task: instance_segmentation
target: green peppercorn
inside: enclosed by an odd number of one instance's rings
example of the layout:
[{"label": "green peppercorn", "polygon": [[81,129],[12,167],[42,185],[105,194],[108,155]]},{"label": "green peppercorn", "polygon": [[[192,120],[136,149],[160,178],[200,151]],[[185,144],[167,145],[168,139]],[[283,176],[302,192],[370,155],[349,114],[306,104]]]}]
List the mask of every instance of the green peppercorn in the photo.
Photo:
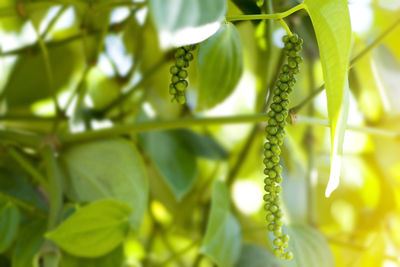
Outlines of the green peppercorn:
[{"label": "green peppercorn", "polygon": [[275,238],[273,242],[274,245],[278,247],[280,247],[282,244],[282,240],[279,238]]},{"label": "green peppercorn", "polygon": [[286,92],[282,92],[280,95],[281,99],[283,100],[287,100],[289,98],[289,94]]},{"label": "green peppercorn", "polygon": [[178,72],[180,73],[178,74],[180,78],[185,79],[188,77],[188,72],[186,70],[182,70]]},{"label": "green peppercorn", "polygon": [[[278,156],[272,156],[271,159],[271,161],[275,163],[279,163],[280,160]],[[276,180],[278,178],[277,176]]]},{"label": "green peppercorn", "polygon": [[289,101],[285,100],[280,103],[281,107],[286,109],[289,105]]},{"label": "green peppercorn", "polygon": [[268,125],[273,125],[274,126],[278,125],[277,121],[273,118],[270,118],[268,122],[270,124]]},{"label": "green peppercorn", "polygon": [[192,61],[194,58],[193,54],[192,53],[188,53],[185,55],[185,59],[188,61]]},{"label": "green peppercorn", "polygon": [[[288,74],[284,73],[281,73],[279,77],[279,80],[280,78],[281,82],[285,82],[289,81],[289,77]],[[289,65],[290,67],[290,64]]]},{"label": "green peppercorn", "polygon": [[290,68],[295,69],[297,66],[297,62],[294,60],[289,60],[288,64]]},{"label": "green peppercorn", "polygon": [[287,251],[285,254],[285,259],[289,261],[293,259],[293,253],[291,251]]},{"label": "green peppercorn", "polygon": [[285,43],[288,43],[290,41],[289,36],[285,35],[282,37],[282,41]]},{"label": "green peppercorn", "polygon": [[177,90],[173,87],[169,89],[169,92],[171,95],[175,95],[177,92]]},{"label": "green peppercorn", "polygon": [[281,112],[283,107],[282,105],[282,101],[280,104],[271,104],[271,109],[272,109],[276,112]]},{"label": "green peppercorn", "polygon": [[185,104],[186,102],[186,97],[183,95],[178,95],[177,98],[178,103],[181,104]]},{"label": "green peppercorn", "polygon": [[180,70],[177,66],[173,65],[172,67],[171,65],[170,72],[170,73],[174,75],[177,74],[178,74],[179,70]]},{"label": "green peppercorn", "polygon": [[273,97],[273,102],[276,103],[280,103],[282,99],[277,95]]},{"label": "green peppercorn", "polygon": [[188,84],[186,80],[182,80],[178,82],[178,84],[177,82],[175,86],[178,91],[183,91],[187,88]]},{"label": "green peppercorn", "polygon": [[181,68],[185,66],[186,62],[183,58],[177,58],[176,61],[176,66]]},{"label": "green peppercorn", "polygon": [[279,88],[275,88],[273,91],[273,94],[276,95],[280,95],[281,94],[281,90]]},{"label": "green peppercorn", "polygon": [[272,151],[270,150],[265,150],[264,153],[265,158],[270,158],[274,155]]},{"label": "green peppercorn", "polygon": [[284,120],[284,116],[280,113],[276,114],[275,118],[278,122],[282,122]]},{"label": "green peppercorn", "polygon": [[297,55],[296,51],[293,51],[293,50],[289,52],[289,56],[293,58],[295,58]]},{"label": "green peppercorn", "polygon": [[289,37],[291,43],[296,44],[299,40],[299,36],[297,34],[293,34],[293,35]]}]

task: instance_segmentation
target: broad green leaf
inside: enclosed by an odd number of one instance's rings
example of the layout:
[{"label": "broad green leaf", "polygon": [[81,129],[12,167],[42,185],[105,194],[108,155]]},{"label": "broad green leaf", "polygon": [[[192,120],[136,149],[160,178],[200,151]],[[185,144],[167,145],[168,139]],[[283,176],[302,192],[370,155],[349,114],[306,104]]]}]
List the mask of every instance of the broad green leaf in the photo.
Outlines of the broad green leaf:
[{"label": "broad green leaf", "polygon": [[308,226],[304,225],[292,225],[286,228],[290,236],[290,238],[288,250],[293,252],[294,256],[293,260],[289,261],[285,261],[283,265],[289,267],[301,267],[305,266],[310,267],[331,267],[335,266],[334,259],[331,251],[327,242],[322,234],[316,230]]},{"label": "broad green leaf", "polygon": [[104,199],[92,203],[80,209],[63,222],[55,229],[44,236],[53,241],[64,250],[72,255],[80,257],[98,257],[107,254],[119,246],[125,238],[129,230],[129,216],[133,209],[128,205],[122,202],[110,199]]},{"label": "broad green leaf", "polygon": [[150,12],[154,23],[158,30],[160,42],[163,47],[188,45],[189,44],[198,43],[206,39],[217,31],[221,23],[224,19],[227,8],[226,0],[149,0]]},{"label": "broad green leaf", "polygon": [[174,132],[182,143],[196,155],[202,157],[209,159],[220,160],[226,159],[228,156],[228,152],[214,139],[210,136],[206,135],[202,135],[189,130],[179,130]]},{"label": "broad green leaf", "polygon": [[33,261],[35,255],[39,250],[44,241],[44,235],[46,228],[46,220],[34,220],[23,226],[12,252],[12,267],[27,267],[33,266]]},{"label": "broad green leaf", "polygon": [[140,136],[140,140],[143,147],[146,152],[150,157],[160,173],[168,184],[174,194],[175,198],[179,201],[188,193],[194,184],[197,173],[197,168],[196,159],[191,149],[184,145],[177,135],[172,132],[165,132],[159,131],[157,132],[153,132],[142,134]]},{"label": "broad green leaf", "polygon": [[328,196],[338,187],[341,166],[342,148],[347,117],[348,107],[346,98],[348,89],[347,82],[347,75],[351,44],[351,26],[347,0],[327,0],[323,1],[317,0],[305,0],[304,2],[306,9],[310,15],[314,28],[318,44],[325,83],[328,107],[328,113],[331,131],[331,170],[330,177],[326,191],[326,196]]},{"label": "broad green leaf", "polygon": [[7,105],[11,108],[15,108],[26,109],[36,101],[51,97],[52,90],[58,91],[67,85],[76,70],[83,64],[81,48],[80,43],[74,43],[49,49],[49,54],[50,62],[53,72],[53,88],[49,87],[48,79],[45,70],[45,65],[43,57],[39,49],[32,54],[20,57],[13,68],[3,92],[6,94]]},{"label": "broad green leaf", "polygon": [[273,267],[280,267],[281,265],[278,259],[268,249],[255,244],[248,244],[243,245],[239,260],[238,261],[235,266],[240,267],[246,266],[247,267],[266,267],[264,266]]},{"label": "broad green leaf", "polygon": [[239,257],[242,244],[241,230],[238,222],[230,211],[230,198],[229,193],[224,183],[220,181],[215,181],[213,187],[211,208],[205,236],[203,240],[200,252],[206,255],[218,264],[218,266],[225,267],[234,266]]},{"label": "broad green leaf", "polygon": [[65,165],[69,174],[66,184],[66,192],[69,197],[75,201],[92,201],[104,198],[113,198],[127,203],[132,207],[133,211],[131,219],[132,225],[135,229],[139,228],[146,209],[148,198],[148,183],[147,176],[141,156],[134,145],[130,142],[123,139],[104,139],[75,145],[68,148],[62,153],[61,158]]},{"label": "broad green leaf", "polygon": [[8,201],[4,206],[0,208],[0,254],[7,250],[14,240],[17,235],[20,221],[20,214],[18,209],[15,205]]},{"label": "broad green leaf", "polygon": [[60,267],[120,267],[124,266],[124,255],[123,246],[119,246],[109,253],[103,256],[96,258],[88,258],[76,257],[64,252],[61,258]]},{"label": "broad green leaf", "polygon": [[232,93],[240,79],[243,69],[243,60],[241,39],[239,33],[234,25],[230,23],[223,24],[217,33],[202,43],[201,43],[198,55],[199,86],[198,87],[198,109],[205,109],[213,107],[223,101]]}]

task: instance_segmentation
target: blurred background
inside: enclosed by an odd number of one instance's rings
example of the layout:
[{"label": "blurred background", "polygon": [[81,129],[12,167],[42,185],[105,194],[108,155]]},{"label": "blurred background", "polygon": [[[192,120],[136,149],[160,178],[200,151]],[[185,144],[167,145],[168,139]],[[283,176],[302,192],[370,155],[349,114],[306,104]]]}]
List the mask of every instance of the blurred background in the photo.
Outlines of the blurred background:
[{"label": "blurred background", "polygon": [[[224,102],[208,110],[197,110],[197,61],[192,62],[189,69],[188,103],[183,106],[171,103],[168,88],[170,81],[169,69],[173,62],[173,48],[160,48],[160,40],[146,1],[104,1],[105,9],[98,2],[91,7],[78,1],[26,1],[2,0],[0,4],[0,127],[44,134],[52,131],[54,117],[59,115],[58,133],[101,129],[144,120],[195,117],[233,116],[261,112],[266,87],[278,65],[284,30],[278,22],[272,22],[271,41],[264,38],[268,22],[235,22],[240,33],[244,52],[244,70],[237,88]],[[334,266],[400,266],[400,26],[396,26],[379,44],[357,61],[349,73],[350,97],[349,128],[346,132],[340,186],[329,199],[324,197],[330,169],[330,135],[327,120],[326,96],[323,91],[298,111],[296,125],[289,125],[282,155],[284,170],[283,194],[286,223],[293,226],[292,238],[304,257],[303,266]],[[231,209],[239,224],[243,246],[237,266],[280,266],[269,253],[270,246],[263,207],[263,164],[264,124],[248,124],[198,126],[185,130],[151,132],[132,137],[143,155],[150,183],[150,196],[143,222],[139,230],[131,235],[124,245],[124,258],[128,266],[212,266],[214,260],[198,255],[209,212],[213,180],[226,180],[232,202]],[[349,0],[349,7],[353,32],[352,59],[400,18],[400,0]],[[303,63],[290,105],[295,107],[324,82],[312,25],[306,13],[302,11],[286,18],[290,28],[304,39]],[[262,12],[262,4],[249,0],[228,0],[228,15]],[[273,5],[274,12],[284,11],[298,3],[291,0],[274,0]],[[2,151],[1,168],[10,168],[7,156]],[[174,179],[182,183],[171,189],[167,182]],[[53,104],[54,97],[58,99],[59,111]],[[51,88],[56,88],[56,95],[51,96]],[[51,68],[52,78],[47,77]]]}]

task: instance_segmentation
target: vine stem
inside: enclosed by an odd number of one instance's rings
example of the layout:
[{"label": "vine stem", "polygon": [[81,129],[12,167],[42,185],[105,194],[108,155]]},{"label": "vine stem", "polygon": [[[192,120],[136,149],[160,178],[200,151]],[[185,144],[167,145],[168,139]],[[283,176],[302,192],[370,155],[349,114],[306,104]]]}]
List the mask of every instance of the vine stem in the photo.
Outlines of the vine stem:
[{"label": "vine stem", "polygon": [[[61,134],[58,136],[60,143],[67,144],[102,138],[107,138],[120,135],[127,134],[145,132],[149,131],[164,130],[187,128],[198,126],[202,126],[226,124],[255,123],[259,123],[266,122],[267,118],[264,113],[255,113],[257,114],[230,116],[200,118],[196,117],[171,120],[158,120],[142,122],[131,124],[115,126],[111,128],[97,130],[93,130],[79,133],[69,133]],[[348,125],[346,129],[354,131],[363,132],[374,135],[378,135],[393,138],[400,138],[400,132],[387,131],[387,130],[369,127]],[[304,116],[296,116],[291,124],[306,123],[324,126],[329,126],[328,120],[323,119],[306,117]],[[0,138],[2,132],[0,130]]]},{"label": "vine stem", "polygon": [[289,27],[283,19],[279,19],[280,24],[283,26],[288,36],[292,36],[292,33]]},{"label": "vine stem", "polygon": [[[350,130],[350,131],[366,133],[372,135],[398,139],[400,138],[400,132],[390,131],[382,129],[372,127],[362,126],[351,125],[347,125],[346,130]],[[307,124],[318,125],[323,126],[330,127],[329,122],[328,120],[324,119],[310,117],[298,115],[296,115],[292,122],[292,124],[306,123]]]},{"label": "vine stem", "polygon": [[15,161],[19,163],[21,167],[27,171],[36,181],[38,183],[43,186],[46,191],[49,192],[50,188],[49,184],[42,174],[30,163],[28,159],[26,159],[24,155],[14,148],[9,148],[8,151],[9,155],[14,158]]},{"label": "vine stem", "polygon": [[[383,39],[393,31],[400,23],[400,17],[383,32],[369,45],[365,48],[359,53],[350,61],[348,70],[352,69],[357,62],[367,54],[374,48],[379,44],[381,43]],[[325,89],[325,83],[312,92],[303,100],[297,105],[291,108],[290,111],[291,114],[295,114],[299,112],[305,105]]]},{"label": "vine stem", "polygon": [[278,20],[282,19],[302,9],[306,9],[304,3],[301,3],[284,12],[271,14],[264,14],[244,15],[227,16],[225,20],[229,22],[238,21],[261,20],[269,19]]},{"label": "vine stem", "polygon": [[49,90],[53,100],[55,109],[58,115],[59,113],[60,115],[61,108],[60,110],[60,105],[59,105],[56,92],[54,86],[54,78],[49,56],[49,53],[45,43],[40,33],[38,28],[34,24],[32,20],[31,23],[36,32],[39,46],[41,50],[45,66],[45,69],[48,81]]}]

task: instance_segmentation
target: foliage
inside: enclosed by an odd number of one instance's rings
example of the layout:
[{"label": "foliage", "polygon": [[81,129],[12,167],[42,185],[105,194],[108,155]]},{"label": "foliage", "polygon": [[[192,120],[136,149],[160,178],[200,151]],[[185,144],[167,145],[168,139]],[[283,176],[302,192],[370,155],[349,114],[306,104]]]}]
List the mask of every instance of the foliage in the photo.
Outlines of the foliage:
[{"label": "foliage", "polygon": [[[8,0],[0,2],[0,89],[0,266],[24,267],[35,266],[53,267],[192,266],[252,267],[265,266],[388,266],[400,263],[396,256],[400,251],[399,130],[400,24],[400,7],[395,0],[380,1],[310,0],[149,0],[145,1],[89,0]],[[374,19],[356,20],[359,13],[371,15]]]}]

